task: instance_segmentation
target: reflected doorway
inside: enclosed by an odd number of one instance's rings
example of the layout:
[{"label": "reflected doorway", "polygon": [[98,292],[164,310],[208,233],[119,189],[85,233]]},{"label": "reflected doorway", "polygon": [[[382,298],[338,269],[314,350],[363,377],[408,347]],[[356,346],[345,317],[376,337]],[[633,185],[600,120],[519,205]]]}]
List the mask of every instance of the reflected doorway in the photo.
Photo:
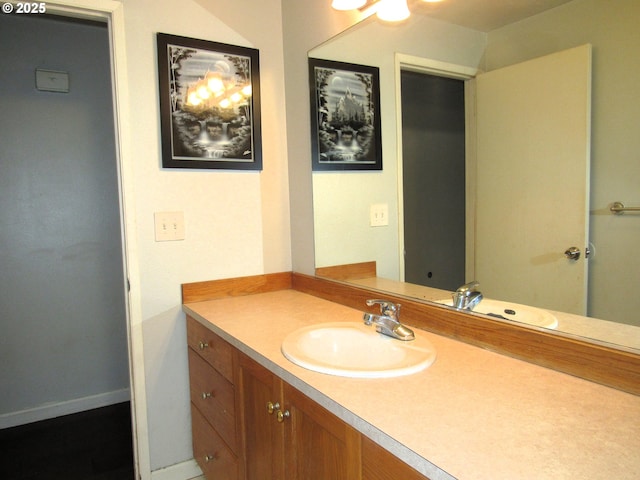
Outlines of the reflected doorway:
[{"label": "reflected doorway", "polygon": [[404,214],[404,269],[406,282],[448,290],[455,290],[465,282],[465,93],[463,80],[405,70],[401,70],[401,77],[403,202]]}]

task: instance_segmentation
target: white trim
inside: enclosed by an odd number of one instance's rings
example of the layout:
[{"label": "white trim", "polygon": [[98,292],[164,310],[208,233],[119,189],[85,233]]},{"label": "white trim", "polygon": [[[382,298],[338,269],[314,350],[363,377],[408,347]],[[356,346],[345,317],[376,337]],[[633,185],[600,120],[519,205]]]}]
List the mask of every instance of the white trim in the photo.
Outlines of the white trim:
[{"label": "white trim", "polygon": [[193,480],[200,479],[205,480],[202,471],[194,459],[164,468],[156,470],[151,473],[151,480]]},{"label": "white trim", "polygon": [[[398,221],[398,239],[399,281],[405,282],[405,270],[404,255],[405,245],[404,240],[403,165],[402,122],[402,107],[401,74],[402,70],[428,74],[468,81],[480,73],[479,69],[400,53],[395,53],[394,61],[396,102],[396,143],[397,149],[396,153],[397,163]],[[470,161],[475,165],[468,155],[471,149],[467,148],[467,169]],[[470,101],[465,97],[465,105]],[[467,122],[469,119],[469,114],[467,114]],[[469,135],[467,135],[467,143],[469,140]]]},{"label": "white trim", "polygon": [[124,6],[120,1],[104,0],[55,0],[47,2],[47,12],[57,14],[75,17],[107,21],[109,29],[114,106],[114,116],[118,162],[124,258],[126,278],[123,283],[128,283],[129,287],[127,294],[127,324],[129,363],[133,425],[133,437],[136,478],[140,480],[149,480],[151,476],[150,453],[147,412],[142,326],[142,309],[140,291],[139,257],[137,249],[133,165],[128,86],[126,52]]},{"label": "white trim", "polygon": [[399,53],[395,53],[396,70],[399,68],[406,70],[417,72],[465,80],[475,77],[479,72],[478,68],[460,65]]},{"label": "white trim", "polygon": [[61,402],[57,403],[51,403],[28,409],[0,415],[0,429],[8,428],[16,426],[76,413],[119,403],[125,402],[130,400],[130,393],[128,388],[119,390]]}]

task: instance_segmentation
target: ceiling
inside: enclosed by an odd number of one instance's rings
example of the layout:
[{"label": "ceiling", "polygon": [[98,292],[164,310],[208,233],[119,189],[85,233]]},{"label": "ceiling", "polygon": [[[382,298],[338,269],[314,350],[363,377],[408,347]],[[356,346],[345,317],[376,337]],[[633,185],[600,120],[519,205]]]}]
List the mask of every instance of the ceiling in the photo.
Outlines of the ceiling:
[{"label": "ceiling", "polygon": [[430,3],[419,0],[410,0],[408,4],[412,13],[426,15],[430,17],[484,32],[488,32],[495,29],[540,13],[563,4],[568,3],[573,0],[446,0],[436,3]]}]

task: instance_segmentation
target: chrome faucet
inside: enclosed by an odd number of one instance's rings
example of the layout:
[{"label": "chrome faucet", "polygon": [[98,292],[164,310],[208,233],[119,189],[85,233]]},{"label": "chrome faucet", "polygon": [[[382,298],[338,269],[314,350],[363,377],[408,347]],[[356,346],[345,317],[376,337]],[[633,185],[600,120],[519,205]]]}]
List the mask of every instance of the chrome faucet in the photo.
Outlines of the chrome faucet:
[{"label": "chrome faucet", "polygon": [[363,316],[365,325],[370,325],[375,324],[377,332],[404,341],[410,341],[416,339],[413,331],[399,322],[399,316],[400,304],[395,304],[386,300],[371,299],[366,301],[367,306],[372,306],[378,304],[380,307],[380,315],[366,312]]},{"label": "chrome faucet", "polygon": [[483,297],[482,293],[477,290],[479,284],[477,281],[473,281],[459,287],[452,295],[453,299],[453,305],[456,309],[471,310],[479,304]]}]

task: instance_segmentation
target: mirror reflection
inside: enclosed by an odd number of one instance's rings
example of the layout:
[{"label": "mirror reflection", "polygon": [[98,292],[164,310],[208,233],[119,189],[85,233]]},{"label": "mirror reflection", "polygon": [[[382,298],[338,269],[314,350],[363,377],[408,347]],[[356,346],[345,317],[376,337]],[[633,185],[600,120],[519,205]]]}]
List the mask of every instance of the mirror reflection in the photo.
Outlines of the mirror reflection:
[{"label": "mirror reflection", "polygon": [[[558,313],[558,329],[639,349],[640,299],[627,293],[640,279],[640,258],[634,251],[640,237],[640,215],[631,211],[617,216],[609,209],[616,200],[630,206],[640,205],[640,161],[640,137],[634,132],[640,105],[634,79],[640,74],[640,35],[636,27],[640,14],[640,4],[630,0],[574,0],[549,10],[485,32],[462,20],[456,24],[434,18],[429,12],[416,12],[404,23],[391,26],[370,18],[310,52],[311,57],[376,66],[380,69],[383,172],[317,172],[313,174],[316,257],[316,268],[374,262],[375,278],[368,273],[350,281],[428,300],[450,299],[456,284],[477,279],[486,298],[537,306]],[[455,77],[463,83],[465,103],[464,205],[464,272],[446,284],[429,283],[448,267],[419,268],[425,279],[409,278],[405,263],[407,188],[403,174],[405,154],[400,71]],[[588,149],[583,193],[571,183],[574,177],[562,167],[557,147],[534,155],[551,157],[551,172],[547,177],[526,181],[538,169],[531,159],[524,164],[531,168],[522,181],[503,176],[507,168],[494,166],[477,153],[491,133],[499,146],[512,136],[475,123],[479,79],[500,70],[590,44],[590,113],[589,138],[581,143]],[[537,190],[544,200],[546,191],[552,184],[567,185],[568,197],[580,199],[588,206],[584,216],[584,240],[564,240],[552,251],[535,252],[531,247],[518,249],[515,259],[506,263],[501,254],[480,252],[478,235],[484,235],[489,244],[503,235],[492,226],[484,227],[489,201],[480,196],[489,188],[494,198],[510,195],[503,205]],[[555,283],[554,273],[545,273],[538,279],[513,265],[520,258],[525,265],[559,264],[580,265],[584,272],[583,286],[584,300],[578,310],[538,301],[535,294],[549,284],[558,293],[566,282]],[[539,199],[530,207],[518,207],[495,214],[499,219],[511,214],[508,224],[528,225],[540,220],[542,231],[534,235],[546,239],[558,238],[560,225],[580,225],[582,215],[572,207],[537,208]],[[533,296],[523,297],[499,289],[499,282],[485,281],[487,268],[495,270],[498,279],[507,278],[507,285],[519,284]],[[388,226],[370,227],[370,206],[388,205]],[[584,254],[573,264],[563,253],[574,245]],[[531,87],[523,87],[516,98],[531,97]],[[567,290],[572,293],[582,289],[574,285]],[[588,260],[583,257],[587,247],[591,248]],[[585,313],[600,320],[584,320]],[[442,208],[449,203],[432,200]],[[547,147],[551,142],[533,142]],[[559,168],[554,173],[553,159]]]}]

